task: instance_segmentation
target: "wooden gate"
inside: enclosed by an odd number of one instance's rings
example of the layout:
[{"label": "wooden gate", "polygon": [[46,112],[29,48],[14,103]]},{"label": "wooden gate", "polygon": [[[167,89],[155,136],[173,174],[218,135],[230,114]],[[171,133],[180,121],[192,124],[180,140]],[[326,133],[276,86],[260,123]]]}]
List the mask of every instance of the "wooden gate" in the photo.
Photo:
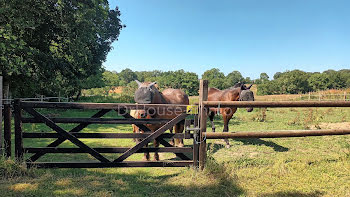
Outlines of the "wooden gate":
[{"label": "wooden gate", "polygon": [[[56,103],[34,102],[24,102],[17,99],[14,104],[15,120],[15,158],[21,161],[25,160],[28,167],[34,166],[40,168],[89,168],[118,167],[182,167],[192,165],[198,166],[198,160],[199,146],[194,141],[194,146],[190,147],[175,147],[165,140],[167,138],[192,139],[197,136],[195,129],[187,129],[185,133],[180,133],[174,134],[165,132],[181,121],[185,121],[185,127],[189,128],[191,124],[196,124],[197,121],[186,119],[188,116],[186,105],[160,105],[148,104],[144,105],[130,104],[106,103]],[[91,148],[79,139],[82,138],[142,138],[134,147]],[[144,131],[144,133],[86,133],[80,132],[90,124],[134,124]],[[93,162],[38,162],[37,160],[47,153],[87,153],[97,160]],[[63,109],[100,110],[89,118],[53,118],[43,114],[37,109]],[[164,110],[171,110],[176,112],[177,116],[172,119],[134,119],[127,111],[130,109],[148,109],[153,108]],[[127,161],[125,160],[135,153],[143,153],[146,152],[170,152],[175,154],[182,160],[176,161]],[[23,147],[23,138],[57,138],[45,147]],[[23,129],[22,124],[27,124],[30,123],[43,123],[56,133],[34,132],[27,133]],[[143,146],[156,139],[165,147],[147,148]],[[102,117],[110,111],[114,111],[124,118],[117,119],[113,118],[104,118]],[[159,129],[151,133],[146,124],[159,124],[164,124]],[[79,148],[60,148],[59,145],[67,140]],[[78,125],[68,131],[59,126],[57,123],[69,124],[73,123]],[[106,158],[102,153],[121,153],[121,155],[113,160]],[[29,153],[33,154],[28,157]]]}]

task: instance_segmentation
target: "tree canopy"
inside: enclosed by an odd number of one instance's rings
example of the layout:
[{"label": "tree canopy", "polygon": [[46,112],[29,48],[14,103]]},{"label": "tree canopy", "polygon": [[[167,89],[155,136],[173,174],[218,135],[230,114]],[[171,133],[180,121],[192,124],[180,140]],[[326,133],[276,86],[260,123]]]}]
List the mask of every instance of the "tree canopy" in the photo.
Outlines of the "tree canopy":
[{"label": "tree canopy", "polygon": [[268,79],[258,86],[258,94],[264,95],[267,94],[290,94],[305,93],[311,91],[316,91],[330,89],[350,88],[350,70],[344,69],[339,71],[329,70],[325,71],[322,73],[317,72],[313,73],[296,70],[289,71],[283,72],[278,72],[274,75],[274,79],[270,81]]},{"label": "tree canopy", "polygon": [[107,53],[111,50],[111,44],[118,38],[120,31],[123,27],[119,18],[120,14],[119,9],[109,10],[108,0],[88,0],[84,1],[74,0],[65,1],[57,0],[51,0],[43,1],[35,0],[31,1],[13,0],[9,1],[5,0],[0,0],[0,74],[4,76],[5,83],[10,84],[10,88],[15,96],[29,96],[35,93],[50,95],[60,92],[66,95],[73,95],[79,92],[87,83],[88,77],[101,75],[103,71],[101,63],[105,61]]}]

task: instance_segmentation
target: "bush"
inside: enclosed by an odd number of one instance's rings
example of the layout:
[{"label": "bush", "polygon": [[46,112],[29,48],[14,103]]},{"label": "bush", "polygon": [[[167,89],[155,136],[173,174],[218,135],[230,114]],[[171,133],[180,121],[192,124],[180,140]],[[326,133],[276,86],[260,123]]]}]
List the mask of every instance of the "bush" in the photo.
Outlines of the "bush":
[{"label": "bush", "polygon": [[15,161],[11,159],[6,159],[5,157],[1,156],[0,157],[0,179],[6,179],[16,177],[23,176],[31,174],[31,171],[27,169],[24,163],[20,163]]}]

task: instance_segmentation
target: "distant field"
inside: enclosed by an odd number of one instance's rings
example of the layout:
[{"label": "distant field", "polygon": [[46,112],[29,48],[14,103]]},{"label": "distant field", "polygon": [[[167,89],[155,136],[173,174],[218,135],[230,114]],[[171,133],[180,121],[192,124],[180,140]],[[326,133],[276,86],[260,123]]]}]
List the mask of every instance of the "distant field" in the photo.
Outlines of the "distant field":
[{"label": "distant field", "polygon": [[[198,172],[190,168],[121,168],[99,169],[38,169],[25,176],[14,177],[0,180],[1,196],[191,196],[333,196],[350,196],[350,136],[329,136],[320,137],[277,139],[240,139],[230,140],[232,147],[228,149],[224,147],[222,140],[208,140],[208,148],[209,160],[205,172]],[[320,108],[300,109],[293,108],[289,109],[269,109],[265,112],[259,108],[250,113],[240,108],[230,123],[230,131],[252,131],[286,129],[335,128],[348,128],[350,120],[350,109],[334,108]],[[130,146],[134,144],[131,140],[111,140],[85,139],[84,141],[93,147]],[[131,126],[126,125],[108,126],[91,125],[83,132],[131,132]],[[41,161],[91,160],[92,158],[84,154],[56,154],[45,156]],[[50,113],[57,116],[72,117],[90,116],[93,112],[83,112],[78,110],[71,112],[56,110]],[[25,125],[26,132],[39,131],[45,132],[50,131],[46,126],[38,124]],[[49,139],[26,141],[24,146],[44,146],[49,143]],[[217,132],[222,130],[222,121],[220,117],[216,117]],[[173,154],[161,154],[161,159],[176,160]],[[143,154],[137,154],[130,159],[141,159]],[[61,147],[73,147],[70,143],[66,142]],[[118,155],[107,154],[107,157],[114,158]],[[184,143],[189,146],[192,140],[188,140]],[[112,112],[108,117],[116,117]],[[73,124],[64,127],[71,128]]]},{"label": "distant field", "polygon": [[[272,95],[268,95],[258,96],[256,93],[256,86],[253,85],[252,90],[254,93],[256,102],[257,101],[290,101],[311,100],[350,100],[350,89],[342,90],[329,90],[316,92],[312,92],[309,94],[288,94]],[[190,102],[191,104],[196,103],[198,103],[198,96],[190,96]]]}]

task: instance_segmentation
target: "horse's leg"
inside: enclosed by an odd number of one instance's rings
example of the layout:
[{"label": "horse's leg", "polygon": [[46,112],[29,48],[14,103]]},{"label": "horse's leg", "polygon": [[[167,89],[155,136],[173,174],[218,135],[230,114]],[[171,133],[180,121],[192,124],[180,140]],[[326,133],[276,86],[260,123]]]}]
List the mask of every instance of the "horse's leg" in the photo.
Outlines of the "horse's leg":
[{"label": "horse's leg", "polygon": [[[174,138],[171,138],[170,142],[169,140],[169,144],[173,145],[174,147],[175,145],[175,143]],[[175,125],[174,127],[169,129],[170,133],[173,133],[173,129],[175,129]]]},{"label": "horse's leg", "polygon": [[[159,161],[159,155],[157,151],[154,153],[154,159],[155,161]],[[155,148],[159,147],[159,142],[155,140],[154,141],[154,146]]]},{"label": "horse's leg", "polygon": [[[175,134],[178,133],[182,133],[184,129],[184,122],[185,124],[184,120],[175,125]],[[183,139],[175,139],[175,146],[182,147],[184,147]]]},{"label": "horse's leg", "polygon": [[215,113],[212,111],[210,111],[209,116],[209,118],[211,122],[212,128],[212,132],[215,132],[215,127],[213,119],[214,119]]},{"label": "horse's leg", "polygon": [[[145,161],[149,161],[150,160],[150,156],[149,152],[145,152],[144,155],[143,160]],[[140,133],[144,133],[144,131],[140,129],[136,126],[135,126],[137,129],[137,131],[135,132]],[[140,142],[141,141],[143,140],[139,138],[136,138],[136,143]],[[147,144],[143,147],[148,147],[148,142]]]},{"label": "horse's leg", "polygon": [[[149,161],[150,160],[150,156],[149,152],[145,152],[144,155],[143,160],[145,161]],[[147,145],[143,146],[147,148],[148,146],[148,144],[145,144]]]},{"label": "horse's leg", "polygon": [[[149,161],[150,160],[150,156],[149,152],[145,152],[144,155],[143,160],[145,161]],[[142,141],[142,139],[137,139],[137,143],[138,142]],[[140,133],[144,133],[143,130],[139,130]],[[146,148],[148,147],[148,143],[143,147],[147,147]]]},{"label": "horse's leg", "polygon": [[[229,131],[229,127],[228,125],[230,120],[235,112],[236,112],[237,108],[227,108],[224,110],[223,111],[222,115],[223,113],[224,127],[223,132],[227,132]],[[226,144],[226,148],[230,148],[229,140],[226,138],[225,140]]]},{"label": "horse's leg", "polygon": [[[136,134],[134,133],[139,133],[139,129],[136,125],[132,124],[133,133]],[[133,139],[134,142],[138,142],[138,139],[137,138],[133,138]]]}]

